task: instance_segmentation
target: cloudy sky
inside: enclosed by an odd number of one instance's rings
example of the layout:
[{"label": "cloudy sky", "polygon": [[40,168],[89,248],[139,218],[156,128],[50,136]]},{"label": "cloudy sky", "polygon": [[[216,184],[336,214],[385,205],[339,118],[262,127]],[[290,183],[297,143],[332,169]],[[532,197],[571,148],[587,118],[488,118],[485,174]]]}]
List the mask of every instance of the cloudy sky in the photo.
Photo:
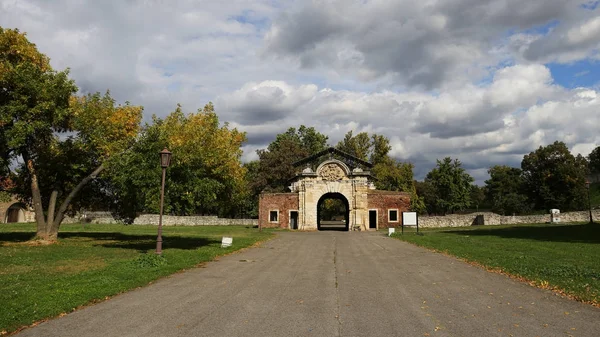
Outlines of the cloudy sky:
[{"label": "cloudy sky", "polygon": [[336,144],[348,130],[382,133],[391,139],[393,157],[415,163],[415,176],[421,180],[440,157],[459,158],[480,184],[487,177],[486,169],[495,164],[519,165],[524,154],[558,139],[567,143],[573,152],[587,155],[600,141],[600,1],[578,0],[261,0],[124,0],[120,1],[66,0],[0,0],[0,26],[21,29],[49,57],[55,69],[69,68],[82,93],[109,90],[115,98],[144,106],[147,121],[151,115],[166,116],[179,103],[190,113],[212,100],[221,119],[248,133],[244,160],[255,159],[255,149],[265,147],[277,134],[292,126],[313,126],[330,137],[330,144]]}]

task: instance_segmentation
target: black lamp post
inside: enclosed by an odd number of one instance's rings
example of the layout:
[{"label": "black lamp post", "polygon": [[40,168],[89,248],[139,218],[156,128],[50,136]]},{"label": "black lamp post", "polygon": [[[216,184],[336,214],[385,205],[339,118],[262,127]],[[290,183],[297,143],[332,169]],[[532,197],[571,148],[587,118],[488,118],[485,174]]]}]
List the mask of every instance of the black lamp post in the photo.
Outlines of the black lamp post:
[{"label": "black lamp post", "polygon": [[165,148],[159,153],[160,157],[160,162],[162,169],[161,196],[160,194],[160,211],[159,218],[158,233],[156,249],[156,254],[161,256],[162,252],[162,220],[164,200],[164,192],[166,172],[166,168],[170,165],[171,155],[172,153]]},{"label": "black lamp post", "polygon": [[586,179],[586,187],[588,191],[588,196],[589,214],[589,223],[592,224],[593,224],[592,210],[591,203],[590,191],[591,187],[591,183],[589,179]]}]

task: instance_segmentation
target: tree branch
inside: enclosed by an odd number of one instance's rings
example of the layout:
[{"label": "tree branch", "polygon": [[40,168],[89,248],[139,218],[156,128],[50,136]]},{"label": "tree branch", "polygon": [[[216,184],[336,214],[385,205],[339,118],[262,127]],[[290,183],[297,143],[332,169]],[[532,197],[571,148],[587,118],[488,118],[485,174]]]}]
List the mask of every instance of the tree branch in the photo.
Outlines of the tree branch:
[{"label": "tree branch", "polygon": [[53,190],[51,194],[48,209],[47,222],[49,223],[53,223],[54,221],[54,215],[56,206],[56,202],[58,194],[58,191],[54,190]]},{"label": "tree branch", "polygon": [[72,200],[77,194],[88,182],[97,177],[99,173],[105,169],[104,163],[98,167],[89,175],[80,181],[78,185],[73,189],[61,204],[61,205],[51,226],[51,233],[56,234],[61,223],[63,219],[69,205]]}]

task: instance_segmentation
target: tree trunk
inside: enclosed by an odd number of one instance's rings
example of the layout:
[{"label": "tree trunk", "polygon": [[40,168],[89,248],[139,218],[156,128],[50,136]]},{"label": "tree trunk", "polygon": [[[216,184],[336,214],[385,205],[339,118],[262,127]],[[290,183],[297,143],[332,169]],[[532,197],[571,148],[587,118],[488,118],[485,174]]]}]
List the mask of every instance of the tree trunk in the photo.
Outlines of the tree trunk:
[{"label": "tree trunk", "polygon": [[58,193],[58,191],[54,190],[53,190],[51,194],[50,200],[49,202],[47,220],[48,225],[46,227],[46,231],[48,238],[48,240],[56,240],[57,238],[57,230],[56,233],[52,233],[51,230],[52,226],[49,225],[53,223]]},{"label": "tree trunk", "polygon": [[28,158],[27,159],[23,158],[27,161],[27,166],[31,179],[31,186],[33,205],[37,227],[36,238],[44,239],[44,240],[48,239],[47,236],[47,222],[45,221],[40,191],[38,181],[37,175],[32,160]]},{"label": "tree trunk", "polygon": [[48,231],[48,235],[52,240],[56,240],[58,233],[59,228],[62,221],[69,205],[72,200],[77,194],[87,183],[93,179],[106,167],[102,164],[94,170],[91,174],[82,179],[79,183],[69,194],[61,204],[56,215],[54,219],[48,219],[49,226]]}]

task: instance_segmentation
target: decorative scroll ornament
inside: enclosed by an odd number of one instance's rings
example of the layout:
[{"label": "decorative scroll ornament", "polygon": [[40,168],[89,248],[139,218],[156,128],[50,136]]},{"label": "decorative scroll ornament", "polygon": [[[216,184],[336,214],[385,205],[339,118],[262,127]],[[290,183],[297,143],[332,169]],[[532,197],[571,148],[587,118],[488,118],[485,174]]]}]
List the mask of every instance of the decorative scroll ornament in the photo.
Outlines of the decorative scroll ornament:
[{"label": "decorative scroll ornament", "polygon": [[340,180],[345,176],[344,172],[338,165],[331,163],[332,164],[327,164],[322,167],[320,171],[320,176],[325,180],[331,181]]}]

